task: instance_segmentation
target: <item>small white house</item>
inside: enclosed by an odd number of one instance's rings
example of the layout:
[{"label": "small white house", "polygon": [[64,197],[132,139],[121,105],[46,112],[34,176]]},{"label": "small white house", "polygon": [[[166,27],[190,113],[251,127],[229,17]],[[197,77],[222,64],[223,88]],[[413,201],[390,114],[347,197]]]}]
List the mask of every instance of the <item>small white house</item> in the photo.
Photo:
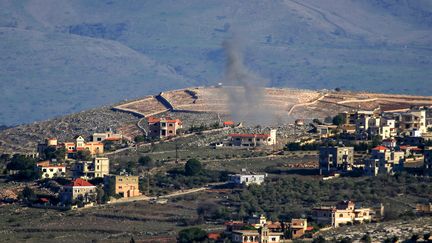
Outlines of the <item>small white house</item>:
[{"label": "small white house", "polygon": [[37,169],[40,173],[42,179],[46,178],[65,177],[66,175],[66,166],[64,165],[51,165],[49,161],[45,161],[37,163]]},{"label": "small white house", "polygon": [[247,186],[253,184],[261,185],[264,181],[266,176],[266,174],[236,174],[234,175],[230,175],[230,183],[237,184],[242,184]]}]

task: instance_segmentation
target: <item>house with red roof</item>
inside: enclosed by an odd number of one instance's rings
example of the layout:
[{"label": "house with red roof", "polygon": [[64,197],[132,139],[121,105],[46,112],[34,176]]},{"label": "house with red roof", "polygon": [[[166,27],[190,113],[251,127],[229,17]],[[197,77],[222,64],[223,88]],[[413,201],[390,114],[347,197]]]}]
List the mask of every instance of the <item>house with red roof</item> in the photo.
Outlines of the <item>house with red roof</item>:
[{"label": "house with red roof", "polygon": [[233,127],[235,125],[234,121],[224,121],[223,123],[223,127]]},{"label": "house with red roof", "polygon": [[172,137],[177,135],[177,131],[182,128],[182,121],[179,119],[174,119],[170,117],[166,117],[158,118],[151,116],[147,118],[148,125],[149,127],[148,136],[155,138],[160,138],[160,139]]},{"label": "house with red roof", "polygon": [[80,203],[85,204],[91,203],[95,201],[97,193],[95,186],[86,180],[79,178],[73,180],[70,184],[64,185],[60,194],[60,199],[63,204],[68,205],[72,205]]},{"label": "house with red roof", "polygon": [[227,145],[229,146],[242,147],[249,147],[268,146],[275,145],[276,143],[276,136],[277,130],[272,128],[268,134],[257,134],[251,133],[253,134],[237,133],[229,134],[228,137],[228,141]]},{"label": "house with red roof", "polygon": [[371,157],[365,160],[364,173],[369,176],[375,176],[379,174],[393,174],[396,172],[403,170],[404,165],[405,161],[405,152],[399,151],[394,150],[382,145],[374,147],[371,151]]},{"label": "house with red roof", "polygon": [[104,153],[104,144],[101,142],[95,141],[97,142],[86,142],[84,138],[81,136],[76,136],[74,142],[66,142],[65,141],[64,146],[66,150],[66,159],[69,158],[75,158],[77,152],[80,151],[89,151],[92,156],[98,155]]},{"label": "house with red roof", "polygon": [[66,175],[66,166],[63,164],[56,165],[51,163],[50,161],[41,161],[36,164],[36,168],[40,173],[40,175],[42,179],[46,178],[65,177]]}]

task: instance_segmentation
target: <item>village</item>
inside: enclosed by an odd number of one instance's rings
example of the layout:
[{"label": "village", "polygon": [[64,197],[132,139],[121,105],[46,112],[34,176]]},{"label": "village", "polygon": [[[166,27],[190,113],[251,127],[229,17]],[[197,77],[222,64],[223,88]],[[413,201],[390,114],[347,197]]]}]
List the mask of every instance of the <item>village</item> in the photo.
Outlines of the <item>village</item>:
[{"label": "village", "polygon": [[[174,116],[183,114],[174,112],[146,116],[138,122],[143,132],[133,137],[109,129],[86,136],[75,134],[74,140],[59,141],[55,136],[47,138],[36,146],[32,152],[1,155],[6,163],[4,181],[20,183],[20,194],[8,195],[8,188],[2,192],[2,204],[15,204],[38,209],[60,211],[84,211],[116,205],[144,202],[165,207],[178,198],[201,193],[215,193],[224,199],[236,216],[232,218],[219,212],[220,216],[214,216],[211,209],[202,206],[196,210],[205,220],[225,227],[214,230],[203,230],[199,228],[183,228],[176,236],[179,242],[189,242],[193,239],[181,238],[192,235],[216,242],[290,242],[297,239],[310,240],[325,240],[320,233],[337,228],[352,227],[362,224],[375,224],[388,220],[390,212],[394,213],[394,208],[388,209],[389,204],[379,199],[361,201],[348,197],[335,197],[329,201],[321,203],[314,199],[312,203],[306,203],[300,213],[294,213],[285,218],[250,206],[244,213],[243,205],[238,206],[226,192],[237,192],[241,197],[244,190],[260,190],[281,178],[310,178],[318,183],[333,183],[339,181],[355,181],[359,178],[393,178],[413,176],[429,187],[423,193],[410,198],[411,202],[404,202],[404,213],[418,217],[432,215],[432,205],[429,190],[432,171],[432,110],[425,106],[413,106],[407,109],[393,111],[365,110],[346,111],[324,119],[297,119],[291,125],[270,127],[250,126],[242,121],[224,120],[212,120],[207,124],[192,124],[189,117],[184,119]],[[430,231],[416,232],[425,236]]]}]

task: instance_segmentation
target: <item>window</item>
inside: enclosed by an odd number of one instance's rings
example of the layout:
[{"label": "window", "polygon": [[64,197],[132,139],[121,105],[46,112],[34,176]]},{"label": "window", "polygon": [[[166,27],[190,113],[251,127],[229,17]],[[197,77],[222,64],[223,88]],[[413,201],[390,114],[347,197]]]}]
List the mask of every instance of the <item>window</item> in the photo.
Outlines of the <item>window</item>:
[{"label": "window", "polygon": [[272,241],[276,241],[276,237],[272,237],[271,239]]},{"label": "window", "polygon": [[343,214],[339,214],[339,217],[343,217]]},{"label": "window", "polygon": [[170,128],[171,127],[175,126],[173,124],[169,124]]},{"label": "window", "polygon": [[168,132],[171,134],[174,132],[171,130]]}]

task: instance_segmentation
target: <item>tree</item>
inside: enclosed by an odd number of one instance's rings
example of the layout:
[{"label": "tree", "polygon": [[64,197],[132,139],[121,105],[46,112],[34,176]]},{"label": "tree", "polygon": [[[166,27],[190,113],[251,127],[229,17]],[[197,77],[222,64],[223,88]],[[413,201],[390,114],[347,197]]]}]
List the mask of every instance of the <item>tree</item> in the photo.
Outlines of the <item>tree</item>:
[{"label": "tree", "polygon": [[319,236],[316,238],[314,238],[312,242],[315,243],[325,243],[326,241],[326,240],[323,236]]},{"label": "tree", "polygon": [[202,230],[203,229],[196,227],[192,227],[194,228],[189,228],[181,230],[178,235],[178,239],[177,242],[182,243],[198,242],[202,242],[206,240],[207,236],[207,235],[206,231]]},{"label": "tree", "polygon": [[144,142],[145,140],[145,136],[141,135],[139,135],[135,137],[134,140],[136,143]]},{"label": "tree", "polygon": [[7,164],[7,169],[10,170],[15,170],[20,171],[16,174],[12,176],[16,179],[30,180],[34,180],[38,178],[39,176],[38,172],[34,169],[35,164],[35,160],[31,158],[29,158],[23,155],[14,155],[11,160],[11,162]]},{"label": "tree", "polygon": [[89,150],[81,150],[77,152],[76,156],[77,160],[86,161],[90,161],[92,159],[91,154]]},{"label": "tree", "polygon": [[154,162],[152,158],[148,156],[143,156],[139,158],[138,163],[143,166],[149,168],[153,168],[155,166]]},{"label": "tree", "polygon": [[127,171],[132,174],[134,174],[134,173],[136,169],[137,165],[136,161],[129,161],[127,164]]},{"label": "tree", "polygon": [[104,203],[106,198],[105,195],[105,193],[103,189],[99,186],[96,188],[97,194],[96,200],[98,204]]},{"label": "tree", "polygon": [[200,161],[196,159],[190,159],[186,162],[185,167],[185,175],[190,176],[198,175],[198,174],[202,172],[202,166]]},{"label": "tree", "polygon": [[32,189],[30,187],[26,186],[21,193],[23,199],[24,199],[28,201],[32,201],[36,199],[36,195]]},{"label": "tree", "polygon": [[332,120],[332,122],[334,125],[338,125],[339,126],[345,123],[345,121],[344,117],[340,114],[339,114],[335,116],[334,116]]}]

